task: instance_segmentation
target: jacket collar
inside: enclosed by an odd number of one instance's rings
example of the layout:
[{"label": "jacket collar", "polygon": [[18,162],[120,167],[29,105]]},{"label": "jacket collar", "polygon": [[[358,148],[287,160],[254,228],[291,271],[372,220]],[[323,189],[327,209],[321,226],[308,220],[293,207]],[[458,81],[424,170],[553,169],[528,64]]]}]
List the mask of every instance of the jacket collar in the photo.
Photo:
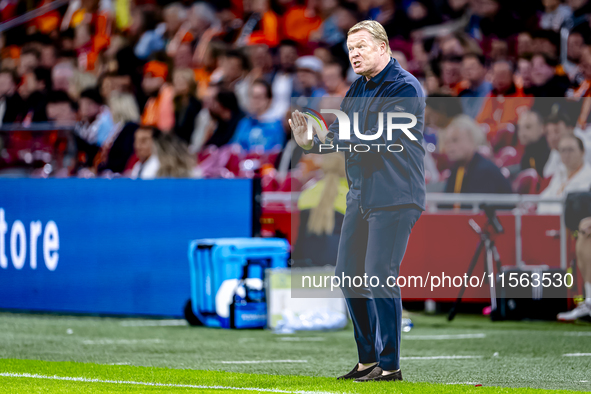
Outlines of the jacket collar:
[{"label": "jacket collar", "polygon": [[369,86],[379,85],[385,82],[394,82],[398,77],[401,71],[401,68],[399,64],[394,58],[390,58],[390,61],[382,71],[368,81],[366,79],[366,84],[372,84]]}]

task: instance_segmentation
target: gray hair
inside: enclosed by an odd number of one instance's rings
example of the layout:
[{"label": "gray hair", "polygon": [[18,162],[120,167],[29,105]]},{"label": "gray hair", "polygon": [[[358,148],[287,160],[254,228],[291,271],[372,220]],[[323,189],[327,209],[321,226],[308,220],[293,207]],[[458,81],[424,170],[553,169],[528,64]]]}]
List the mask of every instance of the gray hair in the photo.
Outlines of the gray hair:
[{"label": "gray hair", "polygon": [[378,22],[374,20],[366,20],[359,22],[349,29],[347,36],[348,36],[361,30],[365,30],[369,32],[373,39],[379,46],[383,41],[386,45],[387,50],[389,55],[392,56],[392,53],[389,44],[389,40],[386,32],[383,26]]},{"label": "gray hair", "polygon": [[480,126],[474,119],[467,115],[458,115],[451,121],[447,128],[448,130],[452,128],[457,128],[466,131],[471,137],[476,147],[480,146],[485,145],[486,139],[483,130]]}]

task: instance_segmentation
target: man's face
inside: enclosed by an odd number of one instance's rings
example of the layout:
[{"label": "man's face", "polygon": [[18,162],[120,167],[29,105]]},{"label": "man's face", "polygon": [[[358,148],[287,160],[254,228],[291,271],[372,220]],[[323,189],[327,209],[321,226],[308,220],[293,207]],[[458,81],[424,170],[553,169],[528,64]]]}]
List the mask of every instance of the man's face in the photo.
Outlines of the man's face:
[{"label": "man's face", "polygon": [[502,62],[500,63],[496,63],[493,67],[493,74],[492,83],[494,88],[498,91],[502,93],[506,92],[511,86],[513,82],[513,73],[509,64]]},{"label": "man's face", "polygon": [[100,111],[100,105],[94,101],[86,97],[82,97],[79,101],[79,110],[81,119],[90,121],[94,120]]},{"label": "man's face", "polygon": [[243,73],[242,62],[240,58],[236,57],[224,57],[222,63],[222,69],[225,81],[231,82],[241,77]]},{"label": "man's face", "polygon": [[164,21],[166,25],[168,31],[172,33],[176,32],[181,26],[184,21],[179,16],[179,10],[175,7],[173,7],[164,11],[163,16]]},{"label": "man's face", "polygon": [[29,53],[21,55],[20,62],[18,68],[18,74],[22,76],[29,72],[33,72],[34,69],[39,66],[39,61],[35,55],[31,53]]},{"label": "man's face", "polygon": [[571,60],[577,62],[580,60],[583,51],[585,47],[583,36],[579,33],[571,33],[568,38],[567,45],[567,57]]},{"label": "man's face", "polygon": [[374,75],[380,62],[380,50],[374,41],[373,38],[369,32],[365,30],[361,30],[349,35],[347,39],[347,45],[349,52],[349,59],[355,73],[360,75],[367,76]]},{"label": "man's face", "polygon": [[50,45],[46,45],[41,48],[41,53],[40,64],[42,67],[50,69],[55,66],[56,62],[57,62],[56,49],[54,46]]},{"label": "man's face", "polygon": [[188,43],[182,43],[179,47],[174,57],[174,63],[175,69],[191,68],[192,62],[192,56],[191,45]]},{"label": "man's face", "polygon": [[445,134],[445,151],[449,159],[454,162],[464,162],[470,160],[476,151],[476,147],[470,134],[467,130],[454,126],[448,128]]},{"label": "man's face", "polygon": [[136,155],[141,162],[145,162],[152,154],[153,148],[153,144],[152,131],[148,129],[139,128],[135,133],[134,138],[134,148]]},{"label": "man's face", "polygon": [[548,65],[545,60],[542,56],[535,56],[532,60],[532,81],[534,85],[539,86],[543,85],[554,76],[555,72],[554,68]]},{"label": "man's face", "polygon": [[279,60],[282,70],[291,70],[295,67],[295,63],[298,57],[297,50],[295,47],[288,45],[284,45],[279,48]]},{"label": "man's face", "polygon": [[584,152],[580,148],[577,141],[574,138],[567,137],[560,139],[558,150],[560,154],[563,163],[570,172],[575,171],[583,165],[584,161]]},{"label": "man's face", "polygon": [[0,98],[13,95],[14,94],[16,87],[13,80],[11,75],[8,73],[0,73]]},{"label": "man's face", "polygon": [[543,135],[543,126],[540,121],[538,116],[534,112],[528,112],[522,113],[518,120],[518,138],[521,144],[525,146],[537,142]]},{"label": "man's face", "polygon": [[563,121],[556,123],[550,123],[546,124],[546,135],[547,141],[551,149],[558,150],[558,145],[561,138],[565,135],[569,134],[569,131],[566,125]]},{"label": "man's face", "polygon": [[156,94],[165,82],[163,78],[159,77],[154,77],[148,74],[146,75],[145,75],[142,81],[142,87],[145,93],[148,95]]},{"label": "man's face", "polygon": [[60,64],[52,69],[52,84],[54,90],[60,90],[68,92],[74,75],[74,69],[65,64]]},{"label": "man's face", "polygon": [[339,66],[335,65],[326,65],[323,69],[322,76],[323,82],[327,89],[328,93],[335,93],[343,82],[342,74]]},{"label": "man's face", "polygon": [[484,77],[485,70],[478,59],[473,57],[468,57],[463,60],[462,69],[463,76],[473,85],[475,86],[480,84]]},{"label": "man's face", "polygon": [[308,89],[313,88],[317,86],[317,76],[315,72],[311,70],[305,69],[298,69],[297,74],[297,78],[302,86],[303,88]]},{"label": "man's face", "polygon": [[442,81],[444,85],[449,86],[453,86],[461,81],[462,77],[461,71],[462,69],[462,65],[460,62],[452,61],[443,61],[441,64],[441,69]]},{"label": "man's face", "polygon": [[68,123],[76,121],[76,112],[72,108],[68,102],[59,102],[57,103],[48,103],[46,109],[49,120],[54,121],[58,123]]},{"label": "man's face", "polygon": [[531,72],[531,62],[525,59],[519,59],[517,67],[518,67],[518,71],[520,76],[521,76],[523,83],[524,88],[528,88],[532,85]]},{"label": "man's face", "polygon": [[251,113],[257,116],[261,115],[268,109],[270,104],[270,100],[267,96],[267,92],[265,86],[258,84],[254,84],[251,88],[250,95],[250,99],[249,108]]},{"label": "man's face", "polygon": [[517,40],[517,51],[518,55],[521,55],[527,53],[532,53],[533,51],[533,40],[530,34],[526,32],[523,32],[518,35]]}]

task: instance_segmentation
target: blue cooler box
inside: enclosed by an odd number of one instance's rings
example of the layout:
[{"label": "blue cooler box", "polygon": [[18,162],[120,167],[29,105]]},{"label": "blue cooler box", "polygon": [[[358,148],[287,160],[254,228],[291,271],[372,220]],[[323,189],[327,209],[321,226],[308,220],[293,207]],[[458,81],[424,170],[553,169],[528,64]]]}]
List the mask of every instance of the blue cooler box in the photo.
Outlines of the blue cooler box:
[{"label": "blue cooler box", "polygon": [[[221,238],[217,239],[202,239],[191,241],[189,247],[189,257],[191,281],[191,310],[200,323],[206,326],[228,328],[230,327],[230,318],[222,318],[216,312],[216,305],[215,300],[217,292],[224,281],[231,279],[239,280],[243,278],[246,266],[255,268],[259,271],[252,270],[247,274],[251,278],[263,278],[265,268],[286,268],[289,256],[290,246],[287,240],[279,238]],[[261,306],[251,306],[258,309],[257,315],[261,315]],[[266,321],[266,306],[265,308],[265,317],[260,319],[263,325]]]}]

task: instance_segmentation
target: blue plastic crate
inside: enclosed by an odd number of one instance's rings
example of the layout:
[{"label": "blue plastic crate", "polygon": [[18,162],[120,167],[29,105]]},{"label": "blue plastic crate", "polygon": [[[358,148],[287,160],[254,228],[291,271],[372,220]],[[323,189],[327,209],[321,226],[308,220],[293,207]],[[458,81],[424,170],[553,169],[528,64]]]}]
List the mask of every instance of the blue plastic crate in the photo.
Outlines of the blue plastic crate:
[{"label": "blue plastic crate", "polygon": [[[200,239],[189,242],[189,257],[191,281],[191,305],[193,313],[203,325],[210,327],[228,327],[228,322],[216,314],[215,297],[220,287],[225,280],[232,279],[241,279],[243,275],[243,269],[249,260],[266,261],[269,268],[286,268],[289,255],[290,246],[287,240],[279,238],[220,238],[218,239]],[[262,273],[253,272],[250,277],[262,277]]]}]

